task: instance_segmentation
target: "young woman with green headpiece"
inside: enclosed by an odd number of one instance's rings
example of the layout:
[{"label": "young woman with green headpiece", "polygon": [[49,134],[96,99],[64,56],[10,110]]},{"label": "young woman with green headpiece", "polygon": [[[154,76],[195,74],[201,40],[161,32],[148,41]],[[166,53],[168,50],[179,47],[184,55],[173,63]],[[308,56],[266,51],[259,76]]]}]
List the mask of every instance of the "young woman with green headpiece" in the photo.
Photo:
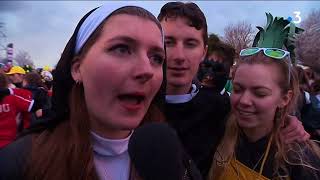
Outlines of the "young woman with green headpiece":
[{"label": "young woman with green headpiece", "polygon": [[286,144],[280,135],[280,131],[286,123],[285,117],[293,112],[298,92],[298,84],[292,61],[294,57],[293,51],[294,47],[293,42],[295,33],[299,33],[302,29],[296,28],[287,20],[277,17],[273,20],[272,14],[267,14],[268,21],[265,29],[258,27],[259,31],[254,41],[252,48],[245,49],[240,52],[240,60],[237,64],[233,76],[233,90],[231,96],[231,100],[232,110],[226,126],[226,131],[222,140],[215,153],[210,175],[210,180],[216,179],[223,180],[237,179],[244,180],[291,179],[318,179],[320,174],[319,168],[320,164],[320,151],[318,146],[310,140],[303,142],[293,142]]}]

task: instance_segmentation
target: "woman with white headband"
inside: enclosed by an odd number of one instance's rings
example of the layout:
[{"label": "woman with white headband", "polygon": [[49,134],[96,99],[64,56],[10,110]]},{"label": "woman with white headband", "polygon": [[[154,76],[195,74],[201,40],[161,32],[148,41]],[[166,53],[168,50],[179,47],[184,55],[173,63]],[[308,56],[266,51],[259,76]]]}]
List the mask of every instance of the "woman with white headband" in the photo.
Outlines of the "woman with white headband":
[{"label": "woman with white headband", "polygon": [[132,169],[127,149],[132,130],[139,126],[141,122],[156,121],[161,121],[161,115],[159,108],[163,99],[165,60],[164,38],[160,23],[151,13],[144,9],[136,6],[121,5],[115,3],[102,6],[91,11],[81,19],[76,28],[74,33],[67,44],[54,72],[53,93],[53,110],[54,118],[39,127],[32,130],[32,132],[0,151],[0,179],[53,179],[57,180],[70,179],[97,179],[120,180],[136,179],[136,175]]}]

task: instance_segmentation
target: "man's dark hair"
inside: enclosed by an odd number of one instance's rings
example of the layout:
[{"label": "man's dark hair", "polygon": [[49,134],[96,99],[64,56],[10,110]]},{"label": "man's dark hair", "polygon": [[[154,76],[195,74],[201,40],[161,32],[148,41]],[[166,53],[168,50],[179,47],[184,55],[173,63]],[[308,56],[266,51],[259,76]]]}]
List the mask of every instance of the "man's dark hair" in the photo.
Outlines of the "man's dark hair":
[{"label": "man's dark hair", "polygon": [[214,54],[222,59],[224,61],[222,62],[225,66],[225,68],[230,69],[230,68],[234,63],[235,56],[236,54],[235,50],[231,45],[224,42],[215,34],[210,34],[208,40],[208,49],[206,57],[207,59],[213,54]]},{"label": "man's dark hair", "polygon": [[28,86],[39,87],[45,87],[45,86],[42,80],[41,75],[36,72],[33,72],[26,74],[24,78],[24,79],[27,83]]},{"label": "man's dark hair", "polygon": [[181,18],[185,18],[189,21],[188,25],[197,29],[197,30],[201,30],[202,28],[202,33],[204,44],[207,45],[208,41],[207,24],[206,19],[204,14],[198,6],[194,3],[190,2],[186,3],[180,2],[171,2],[167,3],[161,8],[160,13],[158,16],[158,20],[161,22],[162,20],[166,20],[169,18],[176,18],[180,17]]},{"label": "man's dark hair", "polygon": [[220,41],[215,43],[209,44],[208,43],[208,48],[207,57],[208,59],[210,55],[215,54],[223,59],[223,61],[222,63],[227,65],[229,68],[233,65],[235,56],[235,49],[230,45]]}]

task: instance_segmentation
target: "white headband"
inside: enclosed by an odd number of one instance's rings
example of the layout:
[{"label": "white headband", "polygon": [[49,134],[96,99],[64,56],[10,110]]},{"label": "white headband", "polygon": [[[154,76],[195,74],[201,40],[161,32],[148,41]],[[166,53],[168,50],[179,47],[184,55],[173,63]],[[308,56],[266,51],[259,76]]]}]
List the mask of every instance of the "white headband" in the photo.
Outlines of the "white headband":
[{"label": "white headband", "polygon": [[[116,3],[109,3],[99,7],[90,14],[85,20],[82,24],[78,31],[76,39],[75,54],[78,54],[83,46],[86,42],[90,36],[95,30],[102,22],[105,19],[113,12],[116,10],[126,6],[134,6],[141,7],[141,4],[139,4],[135,2],[121,2],[117,1]],[[163,30],[161,29],[162,36],[164,42],[164,39]]]}]

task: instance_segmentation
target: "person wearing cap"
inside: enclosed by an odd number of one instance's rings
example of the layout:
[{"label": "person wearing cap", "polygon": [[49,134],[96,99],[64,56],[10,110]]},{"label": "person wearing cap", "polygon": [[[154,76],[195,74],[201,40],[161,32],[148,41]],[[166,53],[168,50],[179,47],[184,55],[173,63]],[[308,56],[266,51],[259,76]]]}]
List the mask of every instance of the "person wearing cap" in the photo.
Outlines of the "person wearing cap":
[{"label": "person wearing cap", "polygon": [[[6,146],[15,140],[17,136],[20,123],[17,119],[18,114],[22,112],[30,112],[33,107],[34,103],[33,99],[29,100],[17,95],[12,95],[9,89],[7,92],[1,92],[0,101],[0,149]],[[7,89],[9,82],[8,77],[4,73],[0,73],[0,89]]]},{"label": "person wearing cap", "polygon": [[[18,66],[13,66],[7,74],[10,81],[9,86],[7,87],[11,88],[15,95],[17,95],[29,100],[33,99],[32,98],[32,94],[31,91],[25,89],[21,89],[22,87],[22,82],[26,73],[26,72],[22,67]],[[20,132],[24,129],[28,128],[30,126],[31,118],[31,114],[28,112],[22,112],[18,114],[17,119],[19,125],[18,128],[18,132]]]},{"label": "person wearing cap", "polygon": [[165,55],[163,31],[159,22],[148,10],[135,6],[133,2],[108,2],[108,3],[87,13],[80,21],[65,48],[53,74],[53,86],[52,109],[54,113],[53,119],[47,122],[44,126],[34,130],[31,134],[27,135],[0,151],[0,179],[44,179],[48,180],[87,179],[103,179],[122,180],[137,179],[137,175],[131,165],[128,153],[128,142],[133,130],[142,123],[163,120],[161,112],[159,108],[164,98]]},{"label": "person wearing cap", "polygon": [[22,86],[22,84],[23,78],[26,73],[24,69],[22,67],[18,66],[13,66],[8,73],[5,73],[8,75],[11,82],[14,86],[14,87],[21,88]]}]

